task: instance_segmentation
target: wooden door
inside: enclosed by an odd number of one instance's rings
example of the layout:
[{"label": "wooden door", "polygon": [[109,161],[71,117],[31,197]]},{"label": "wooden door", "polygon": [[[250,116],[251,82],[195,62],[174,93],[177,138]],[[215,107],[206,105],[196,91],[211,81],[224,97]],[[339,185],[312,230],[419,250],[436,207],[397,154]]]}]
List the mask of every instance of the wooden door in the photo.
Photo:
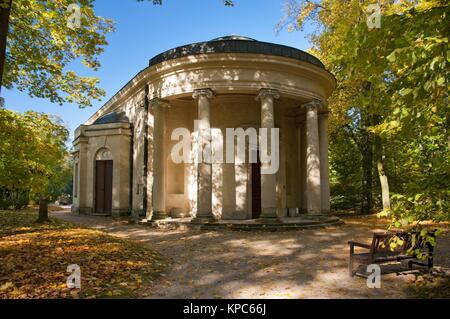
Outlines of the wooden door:
[{"label": "wooden door", "polygon": [[113,167],[113,160],[96,160],[96,168],[95,191],[95,213],[98,214],[110,215],[112,212],[112,189]]},{"label": "wooden door", "polygon": [[259,218],[261,214],[261,164],[259,160],[259,155],[258,157],[258,162],[251,165],[251,171],[252,193],[252,218],[255,219]]}]

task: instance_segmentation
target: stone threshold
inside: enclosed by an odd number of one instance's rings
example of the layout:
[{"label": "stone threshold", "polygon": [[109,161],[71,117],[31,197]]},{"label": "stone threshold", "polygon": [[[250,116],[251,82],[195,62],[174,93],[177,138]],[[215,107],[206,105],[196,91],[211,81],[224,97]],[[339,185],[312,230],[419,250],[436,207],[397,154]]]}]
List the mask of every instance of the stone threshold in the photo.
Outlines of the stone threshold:
[{"label": "stone threshold", "polygon": [[176,219],[169,218],[155,221],[143,220],[138,223],[143,225],[158,229],[177,229],[212,230],[224,230],[247,231],[286,231],[306,229],[312,229],[345,224],[340,218],[333,216],[306,215],[301,217],[280,218],[278,222],[264,223],[257,219],[245,220],[221,220],[214,222],[199,224],[195,224],[191,223],[192,217]]}]

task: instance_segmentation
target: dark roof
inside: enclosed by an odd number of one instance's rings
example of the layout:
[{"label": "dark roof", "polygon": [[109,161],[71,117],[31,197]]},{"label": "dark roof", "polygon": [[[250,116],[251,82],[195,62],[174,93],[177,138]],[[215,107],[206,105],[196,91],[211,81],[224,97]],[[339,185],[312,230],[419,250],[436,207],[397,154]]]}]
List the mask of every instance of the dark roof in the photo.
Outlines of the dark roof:
[{"label": "dark roof", "polygon": [[228,35],[230,36],[225,36],[213,39],[210,41],[225,41],[234,40],[251,41],[257,41],[257,40],[245,36],[235,35]]},{"label": "dark roof", "polygon": [[93,124],[94,125],[102,124],[121,123],[130,123],[129,119],[124,112],[113,112],[105,115],[97,119]]},{"label": "dark roof", "polygon": [[208,41],[190,44],[178,47],[164,52],[150,59],[149,66],[151,66],[170,60],[192,55],[219,53],[242,53],[261,54],[278,56],[292,58],[301,61],[307,62],[323,68],[325,67],[320,60],[313,56],[299,49],[277,44],[258,41],[254,39],[242,36],[225,36]]}]

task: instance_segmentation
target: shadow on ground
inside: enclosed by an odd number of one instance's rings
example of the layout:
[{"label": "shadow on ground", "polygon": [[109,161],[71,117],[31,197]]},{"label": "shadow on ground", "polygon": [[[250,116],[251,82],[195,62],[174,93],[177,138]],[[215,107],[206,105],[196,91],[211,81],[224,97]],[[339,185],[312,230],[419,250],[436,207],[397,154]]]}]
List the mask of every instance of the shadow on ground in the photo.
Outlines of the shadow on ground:
[{"label": "shadow on ground", "polygon": [[[154,298],[404,298],[411,297],[411,283],[415,278],[415,273],[405,272],[407,268],[403,265],[388,265],[381,268],[383,272],[381,289],[369,289],[364,278],[356,277],[350,278],[347,271],[348,253],[347,241],[352,240],[370,242],[373,230],[381,227],[373,218],[355,217],[348,219],[346,225],[314,230],[304,230],[274,233],[235,232],[231,231],[158,230],[108,218],[73,215],[68,213],[53,213],[54,217],[102,230],[117,236],[130,239],[145,244],[173,260],[173,266],[151,290],[156,293],[148,296],[144,291],[142,295]],[[436,265],[449,267],[450,237],[448,231],[439,238],[436,250]]]}]

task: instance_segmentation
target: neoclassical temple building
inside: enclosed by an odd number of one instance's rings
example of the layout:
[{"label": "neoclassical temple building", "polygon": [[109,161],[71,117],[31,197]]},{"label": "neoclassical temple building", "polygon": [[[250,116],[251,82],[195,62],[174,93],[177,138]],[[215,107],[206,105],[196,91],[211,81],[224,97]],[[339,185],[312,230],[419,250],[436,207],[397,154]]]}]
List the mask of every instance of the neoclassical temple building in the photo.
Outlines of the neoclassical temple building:
[{"label": "neoclassical temple building", "polygon": [[[244,220],[257,219],[268,221],[305,214],[324,215],[329,213],[330,205],[327,122],[328,116],[327,99],[335,88],[335,80],[318,59],[303,51],[282,45],[262,42],[246,37],[227,36],[204,42],[185,45],[162,53],[151,59],[148,66],[133,78],[83,125],[76,129],[74,143],[74,193],[73,210],[80,213],[118,216],[130,214],[150,220],[158,220],[171,217],[193,216],[193,222],[217,220]],[[215,135],[223,137],[227,128],[270,128],[279,128],[279,170],[273,174],[261,174],[261,163],[175,163],[170,155],[172,147],[179,141],[171,135],[176,128],[185,128],[194,135],[207,139]],[[200,120],[200,130],[195,131],[194,120]],[[246,149],[258,149],[253,146],[247,140]]]}]

